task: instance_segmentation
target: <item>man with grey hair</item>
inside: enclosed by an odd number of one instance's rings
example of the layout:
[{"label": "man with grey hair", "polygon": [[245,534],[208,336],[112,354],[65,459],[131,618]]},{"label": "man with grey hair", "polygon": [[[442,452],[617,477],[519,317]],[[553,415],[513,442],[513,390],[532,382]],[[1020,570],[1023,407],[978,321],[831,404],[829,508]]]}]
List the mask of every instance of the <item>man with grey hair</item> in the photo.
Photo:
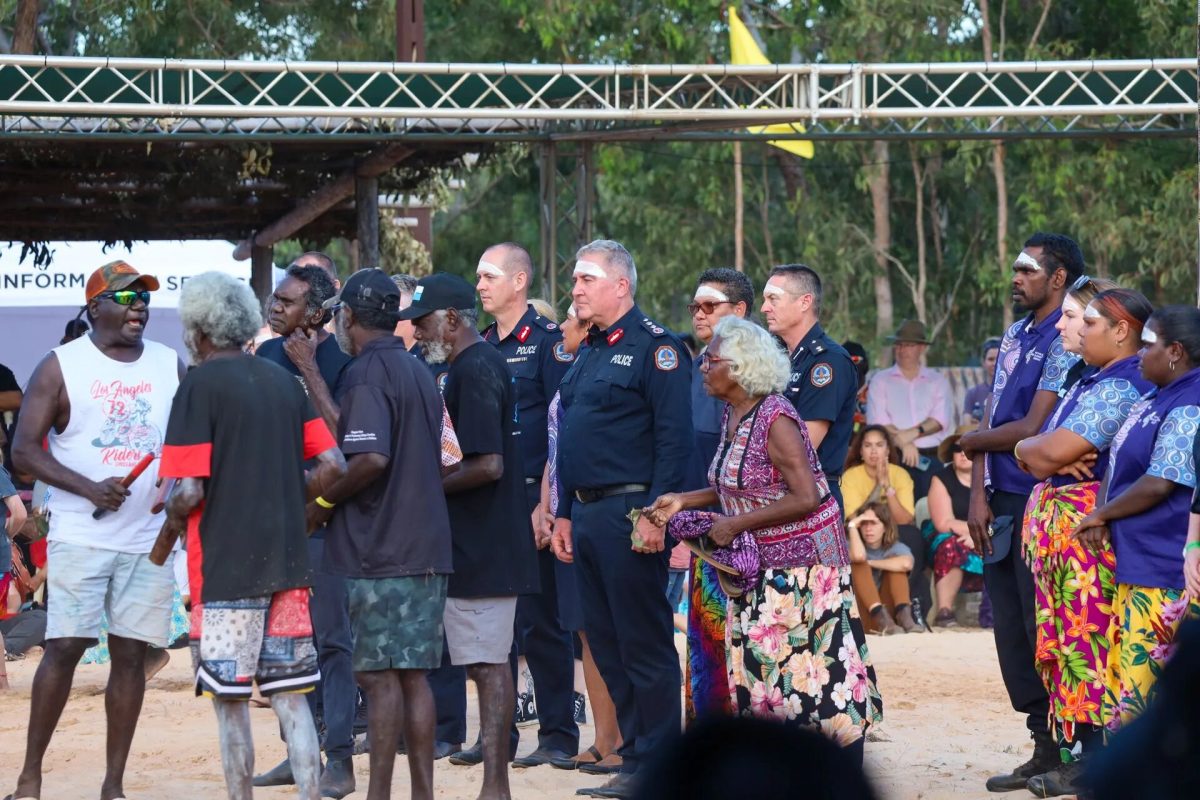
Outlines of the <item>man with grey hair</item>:
[{"label": "man with grey hair", "polygon": [[[212,697],[217,718],[228,797],[232,800],[251,800],[254,756],[248,705],[254,684],[268,698],[280,722],[299,796],[308,800],[319,798],[319,742],[305,695],[320,680],[308,598],[312,582],[305,525],[305,493],[345,474],[345,462],[329,430],[298,382],[279,365],[244,353],[244,347],[262,324],[258,301],[247,285],[223,273],[208,272],[190,280],[181,291],[179,310],[186,346],[196,367],[185,376],[173,401],[159,474],[179,481],[167,504],[167,520],[149,557],[158,564],[168,556],[175,539],[186,531],[192,604],[191,646],[197,695]],[[303,463],[311,458],[318,464],[306,480]]]},{"label": "man with grey hair", "polygon": [[[554,321],[540,315],[528,301],[534,268],[528,252],[519,244],[508,242],[490,246],[481,256],[476,268],[476,288],[484,311],[493,315],[496,321],[482,332],[483,339],[502,354],[516,387],[527,511],[537,520],[541,520],[540,485],[547,458],[547,423],[549,406],[573,358],[562,345],[562,333]],[[530,754],[514,760],[515,767],[533,767],[576,756],[579,742],[574,685],[574,646],[571,631],[580,627],[580,613],[573,569],[554,558],[547,536],[537,541],[540,593],[522,596],[518,602],[516,644],[527,662],[536,690],[536,707],[530,693],[523,692],[517,697],[520,712],[535,706],[539,746]]]},{"label": "man with grey hair", "polygon": [[453,569],[444,616],[446,641],[453,665],[466,667],[479,692],[481,748],[484,776],[480,797],[508,797],[509,731],[516,701],[509,659],[513,641],[517,596],[538,591],[538,572],[530,519],[525,503],[524,466],[517,439],[517,400],[512,380],[502,356],[477,333],[474,289],[459,277],[438,272],[418,282],[413,301],[400,317],[414,320],[416,336],[430,362],[450,361],[444,397],[463,455],[460,467],[443,478],[453,540]]},{"label": "man with grey hair", "polygon": [[678,735],[681,715],[678,658],[674,645],[672,612],[665,594],[669,556],[664,529],[639,516],[639,510],[661,494],[683,489],[693,444],[690,410],[690,378],[680,340],[642,313],[635,303],[636,268],[629,252],[618,241],[598,240],[579,248],[576,259],[572,295],[579,320],[591,326],[588,341],[560,386],[562,410],[558,444],[558,472],[563,490],[552,537],[553,552],[562,560],[576,563],[585,630],[599,669],[615,703],[623,743],[618,756],[601,766],[621,769],[605,786],[580,791],[597,797],[629,797],[636,790],[636,771]]}]

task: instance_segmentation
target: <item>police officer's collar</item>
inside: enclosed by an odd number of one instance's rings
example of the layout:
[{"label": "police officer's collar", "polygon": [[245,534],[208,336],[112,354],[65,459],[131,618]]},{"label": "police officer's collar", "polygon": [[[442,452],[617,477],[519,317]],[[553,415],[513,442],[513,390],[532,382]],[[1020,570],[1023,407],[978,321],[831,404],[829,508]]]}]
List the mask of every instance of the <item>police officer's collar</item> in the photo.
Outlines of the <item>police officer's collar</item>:
[{"label": "police officer's collar", "polygon": [[815,350],[820,345],[822,350],[824,348],[820,341],[825,337],[825,333],[818,320],[806,333],[790,356],[793,361],[801,355],[810,350]]},{"label": "police officer's collar", "polygon": [[[525,311],[513,328],[504,339],[515,337],[522,343],[529,337],[534,323],[540,316],[531,304],[527,304]],[[482,334],[483,338],[490,342],[494,339],[496,343],[503,341],[499,336],[498,320],[487,327]]]},{"label": "police officer's collar", "polygon": [[601,330],[595,323],[589,327],[587,340],[589,344],[595,344],[600,341],[606,341],[609,346],[613,346],[628,333],[629,329],[640,321],[644,316],[635,303],[632,308],[605,330]]}]

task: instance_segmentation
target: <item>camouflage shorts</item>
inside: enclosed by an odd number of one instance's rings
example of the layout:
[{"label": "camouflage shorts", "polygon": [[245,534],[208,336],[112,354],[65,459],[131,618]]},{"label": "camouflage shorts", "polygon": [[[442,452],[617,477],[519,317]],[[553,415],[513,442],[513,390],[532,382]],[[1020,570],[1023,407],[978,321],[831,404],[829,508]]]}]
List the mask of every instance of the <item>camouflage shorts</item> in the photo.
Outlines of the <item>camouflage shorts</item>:
[{"label": "camouflage shorts", "polygon": [[354,636],[353,669],[360,672],[394,669],[432,670],[441,665],[443,646],[443,616],[448,580],[446,575],[423,575],[411,577],[385,578],[347,578],[349,609]]}]

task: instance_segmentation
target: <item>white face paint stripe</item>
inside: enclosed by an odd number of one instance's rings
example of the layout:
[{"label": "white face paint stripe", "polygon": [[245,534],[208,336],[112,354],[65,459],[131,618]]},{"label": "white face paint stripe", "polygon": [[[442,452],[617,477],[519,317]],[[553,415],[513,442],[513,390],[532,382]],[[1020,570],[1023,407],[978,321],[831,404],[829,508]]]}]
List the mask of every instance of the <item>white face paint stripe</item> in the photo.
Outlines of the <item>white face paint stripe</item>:
[{"label": "white face paint stripe", "polygon": [[568,318],[577,318],[577,312],[575,307],[573,303],[568,307],[566,314]]},{"label": "white face paint stripe", "polygon": [[720,291],[707,285],[698,286],[693,299],[698,302],[702,300],[710,300],[720,302],[729,302],[728,296]]},{"label": "white face paint stripe", "polygon": [[505,273],[501,268],[494,264],[485,260],[480,260],[477,266],[476,275],[487,275],[495,277],[504,277]]},{"label": "white face paint stripe", "polygon": [[1083,314],[1084,308],[1078,302],[1068,295],[1063,302],[1063,310],[1065,311],[1069,309],[1073,311],[1077,314]]},{"label": "white face paint stripe", "polygon": [[1083,315],[1085,319],[1097,319],[1102,317],[1102,315],[1094,305],[1089,304],[1089,305],[1085,310]]},{"label": "white face paint stripe", "polygon": [[1154,331],[1147,327],[1144,327],[1141,335],[1141,341],[1148,345],[1154,345],[1158,340],[1158,338]]},{"label": "white face paint stripe", "polygon": [[788,294],[786,290],[779,285],[768,282],[764,287],[763,292],[763,298],[770,300],[780,300]]},{"label": "white face paint stripe", "polygon": [[595,262],[584,260],[577,260],[573,273],[573,277],[586,276],[602,279],[606,279],[610,277],[601,266]]},{"label": "white face paint stripe", "polygon": [[1015,259],[1014,265],[1022,265],[1038,271],[1042,268],[1035,259],[1025,252],[1021,252]]}]

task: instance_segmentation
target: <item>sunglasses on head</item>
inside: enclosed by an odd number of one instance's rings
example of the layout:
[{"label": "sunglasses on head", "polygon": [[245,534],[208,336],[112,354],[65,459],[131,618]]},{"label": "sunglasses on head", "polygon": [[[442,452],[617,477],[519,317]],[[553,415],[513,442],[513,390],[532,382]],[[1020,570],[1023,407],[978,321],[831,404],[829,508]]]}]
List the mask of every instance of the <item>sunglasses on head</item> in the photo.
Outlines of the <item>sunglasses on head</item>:
[{"label": "sunglasses on head", "polygon": [[687,307],[689,312],[693,317],[698,311],[702,311],[705,315],[712,315],[718,306],[731,303],[731,301],[701,301],[690,303]]},{"label": "sunglasses on head", "polygon": [[97,297],[109,298],[119,305],[128,306],[139,300],[144,304],[149,305],[151,298],[151,292],[148,290],[120,290],[100,293]]},{"label": "sunglasses on head", "polygon": [[1077,279],[1075,280],[1071,287],[1072,290],[1081,290],[1092,285],[1093,279],[1086,275],[1082,275]]}]

